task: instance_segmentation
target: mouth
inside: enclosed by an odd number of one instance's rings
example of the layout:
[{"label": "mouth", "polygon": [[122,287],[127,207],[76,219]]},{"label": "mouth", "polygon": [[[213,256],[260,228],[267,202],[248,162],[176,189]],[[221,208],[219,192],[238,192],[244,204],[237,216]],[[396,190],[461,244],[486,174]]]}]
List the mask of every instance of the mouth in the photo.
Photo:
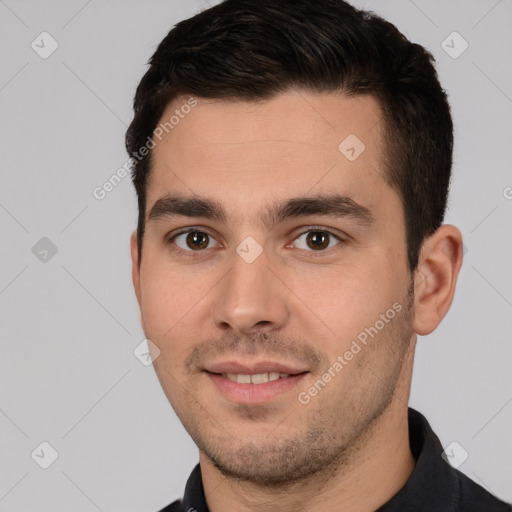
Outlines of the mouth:
[{"label": "mouth", "polygon": [[228,401],[239,404],[260,404],[268,402],[283,394],[291,392],[305,376],[309,371],[289,365],[269,362],[263,362],[247,365],[234,362],[228,362],[214,365],[204,370],[209,379],[220,394]]},{"label": "mouth", "polygon": [[257,384],[257,385],[275,381],[279,379],[284,378],[290,377],[290,374],[277,372],[264,372],[266,373],[248,374],[241,374],[227,373],[221,374],[221,376],[228,379],[233,382],[241,384]]}]

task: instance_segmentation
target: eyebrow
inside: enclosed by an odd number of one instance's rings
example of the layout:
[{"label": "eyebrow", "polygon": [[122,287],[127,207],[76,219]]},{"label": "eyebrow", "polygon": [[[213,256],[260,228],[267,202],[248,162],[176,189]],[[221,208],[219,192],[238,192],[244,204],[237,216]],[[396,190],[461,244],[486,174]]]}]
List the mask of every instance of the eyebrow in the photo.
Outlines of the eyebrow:
[{"label": "eyebrow", "polygon": [[[269,229],[286,220],[315,215],[349,219],[363,226],[371,226],[376,222],[372,212],[349,197],[336,194],[327,195],[307,196],[291,198],[285,201],[268,205],[267,212],[262,215],[261,222]],[[148,221],[154,222],[160,220],[175,217],[200,217],[221,222],[225,222],[228,217],[222,203],[209,198],[192,196],[168,195],[157,200],[152,207],[148,215]]]}]

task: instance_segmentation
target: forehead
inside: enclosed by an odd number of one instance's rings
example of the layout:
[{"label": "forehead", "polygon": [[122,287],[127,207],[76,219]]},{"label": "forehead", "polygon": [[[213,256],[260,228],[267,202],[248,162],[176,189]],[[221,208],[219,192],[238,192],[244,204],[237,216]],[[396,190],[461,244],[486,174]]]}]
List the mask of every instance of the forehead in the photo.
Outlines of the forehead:
[{"label": "forehead", "polygon": [[147,191],[147,209],[165,193],[174,192],[191,195],[224,197],[226,204],[243,205],[247,211],[273,197],[279,198],[336,192],[344,194],[367,207],[382,197],[382,189],[389,189],[384,179],[383,157],[384,151],[382,114],[377,100],[367,95],[351,97],[341,94],[317,94],[301,91],[292,91],[261,102],[232,101],[193,98],[197,102],[193,108],[183,107],[190,103],[189,96],[175,98],[166,108],[159,125],[165,128],[159,138],[152,137],[156,144],[152,151],[152,168]]}]

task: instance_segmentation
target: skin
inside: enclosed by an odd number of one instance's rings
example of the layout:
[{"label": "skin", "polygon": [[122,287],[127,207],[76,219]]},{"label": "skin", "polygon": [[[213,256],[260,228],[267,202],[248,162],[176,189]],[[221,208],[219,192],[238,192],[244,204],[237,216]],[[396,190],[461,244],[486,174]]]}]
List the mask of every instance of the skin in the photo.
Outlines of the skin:
[{"label": "skin", "polygon": [[[131,239],[133,281],[146,337],[161,351],[153,365],[167,398],[200,450],[201,473],[210,511],[294,510],[321,511],[333,510],[372,511],[388,501],[407,482],[415,463],[409,448],[407,413],[416,337],[435,330],[451,305],[462,258],[462,236],[457,228],[445,224],[424,241],[417,270],[412,275],[407,266],[404,215],[399,195],[385,181],[383,133],[385,129],[378,103],[371,97],[291,91],[259,103],[198,99],[198,104],[152,151],[152,169],[147,191],[147,215],[156,201],[169,193],[213,198],[223,204],[227,218],[221,221],[198,217],[170,216],[146,222],[142,257],[139,261],[135,232]],[[226,358],[248,364],[255,361],[280,361],[308,370],[297,385],[263,403],[235,403],[222,394],[203,369]],[[271,228],[260,220],[270,204],[298,196],[336,193],[349,197],[370,211],[375,221],[367,226],[349,217],[335,218],[319,214],[284,220]],[[299,403],[298,394],[311,388],[350,347],[353,340],[397,303],[403,308],[306,404]],[[350,162],[337,147],[351,133],[365,143],[364,153]],[[249,264],[235,249],[250,235],[263,251]],[[206,248],[197,249],[184,235],[171,239],[182,228],[208,233]],[[307,237],[324,229],[335,232],[321,249]],[[166,119],[188,99],[176,97],[161,118]]]}]

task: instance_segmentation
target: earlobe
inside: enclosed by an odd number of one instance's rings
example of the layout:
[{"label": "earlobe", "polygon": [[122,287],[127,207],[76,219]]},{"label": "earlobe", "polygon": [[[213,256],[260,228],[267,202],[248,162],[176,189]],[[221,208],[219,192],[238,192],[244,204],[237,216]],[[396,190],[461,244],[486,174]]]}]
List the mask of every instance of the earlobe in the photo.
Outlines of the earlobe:
[{"label": "earlobe", "polygon": [[415,299],[415,307],[414,330],[418,335],[426,335],[436,329],[448,311],[452,303],[459,271],[462,264],[463,251],[462,236],[459,230],[454,226],[445,224],[436,230],[423,244],[417,269],[414,277]]},{"label": "earlobe", "polygon": [[132,234],[130,240],[130,246],[132,265],[132,280],[136,296],[140,308],[141,302],[140,279],[140,268],[138,248],[137,239],[137,231],[135,230]]}]

